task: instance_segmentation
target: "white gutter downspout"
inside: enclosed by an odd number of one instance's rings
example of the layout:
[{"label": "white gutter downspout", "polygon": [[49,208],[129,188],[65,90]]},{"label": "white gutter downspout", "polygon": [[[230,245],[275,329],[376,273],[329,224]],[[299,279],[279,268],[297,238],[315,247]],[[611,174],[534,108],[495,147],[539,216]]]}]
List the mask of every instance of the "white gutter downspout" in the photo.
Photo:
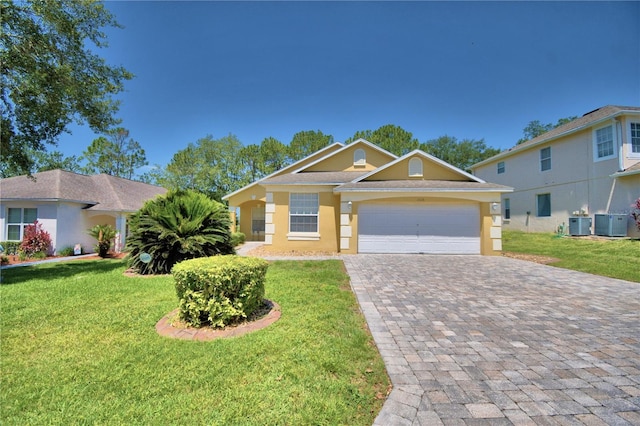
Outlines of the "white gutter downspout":
[{"label": "white gutter downspout", "polygon": [[618,149],[618,159],[619,171],[624,171],[624,162],[623,147],[622,128],[622,124],[618,118],[615,118],[614,121],[616,130],[616,134]]}]

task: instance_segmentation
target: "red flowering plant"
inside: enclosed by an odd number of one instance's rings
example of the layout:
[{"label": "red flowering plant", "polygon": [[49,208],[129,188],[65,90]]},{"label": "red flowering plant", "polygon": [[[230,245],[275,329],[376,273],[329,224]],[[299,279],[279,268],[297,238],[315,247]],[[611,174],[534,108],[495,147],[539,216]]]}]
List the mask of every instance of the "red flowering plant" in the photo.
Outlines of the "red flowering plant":
[{"label": "red flowering plant", "polygon": [[630,206],[634,209],[631,214],[631,215],[634,219],[636,223],[636,225],[639,231],[640,231],[640,198],[638,198],[635,203]]},{"label": "red flowering plant", "polygon": [[47,231],[43,229],[42,225],[37,220],[32,224],[28,225],[25,227],[22,241],[20,245],[20,251],[21,257],[46,257],[47,254],[50,253],[52,244],[50,235]]}]

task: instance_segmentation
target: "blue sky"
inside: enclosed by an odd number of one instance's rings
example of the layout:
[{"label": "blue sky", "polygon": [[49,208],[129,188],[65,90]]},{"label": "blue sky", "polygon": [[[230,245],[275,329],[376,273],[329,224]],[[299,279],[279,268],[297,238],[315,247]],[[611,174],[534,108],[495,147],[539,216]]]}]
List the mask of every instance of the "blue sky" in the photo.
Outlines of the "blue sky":
[{"label": "blue sky", "polygon": [[[288,145],[296,131],[319,130],[342,142],[358,131],[395,123],[422,142],[444,135],[485,140],[488,146],[505,149],[514,145],[531,119],[554,123],[558,118],[582,114],[608,104],[640,106],[640,2],[224,2],[116,1],[105,3],[125,29],[108,29],[109,48],[98,51],[111,65],[122,65],[136,75],[120,95],[122,124],[145,149],[150,164],[167,165],[174,153],[210,133],[215,139],[233,133],[245,144],[258,144],[269,135]],[[58,149],[68,155],[80,155],[96,136],[85,127],[72,127],[72,135],[62,136]]]}]

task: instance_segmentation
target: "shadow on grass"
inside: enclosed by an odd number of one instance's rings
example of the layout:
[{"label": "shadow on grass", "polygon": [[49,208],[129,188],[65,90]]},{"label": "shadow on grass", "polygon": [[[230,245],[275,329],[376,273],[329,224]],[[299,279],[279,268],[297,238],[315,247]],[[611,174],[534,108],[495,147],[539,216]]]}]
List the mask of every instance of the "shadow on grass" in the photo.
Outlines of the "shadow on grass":
[{"label": "shadow on grass", "polygon": [[119,259],[116,260],[104,259],[98,260],[78,260],[66,262],[59,262],[26,266],[1,270],[1,278],[0,285],[12,285],[35,279],[62,278],[68,278],[78,274],[85,273],[97,274],[108,273],[118,269],[124,270],[126,266],[126,261]]}]

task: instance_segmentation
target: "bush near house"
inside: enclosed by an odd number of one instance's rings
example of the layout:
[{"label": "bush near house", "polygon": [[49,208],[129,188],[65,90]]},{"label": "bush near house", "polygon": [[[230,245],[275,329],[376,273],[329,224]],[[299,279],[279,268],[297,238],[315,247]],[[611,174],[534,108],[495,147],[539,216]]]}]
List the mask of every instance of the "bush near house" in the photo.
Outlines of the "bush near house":
[{"label": "bush near house", "polygon": [[36,220],[33,224],[27,225],[24,230],[23,238],[20,244],[19,253],[21,257],[28,258],[45,258],[52,250],[52,242],[50,234],[43,229],[42,225]]},{"label": "bush near house", "polygon": [[111,225],[106,224],[102,225],[96,225],[88,230],[90,235],[97,240],[97,244],[95,248],[99,256],[103,258],[107,257],[108,252],[116,236],[117,232]]},{"label": "bush near house", "polygon": [[231,236],[231,243],[233,247],[236,247],[246,242],[246,236],[244,233],[240,232],[233,232]]},{"label": "bush near house", "polygon": [[230,219],[226,206],[209,198],[205,195],[191,190],[185,191],[170,191],[166,195],[147,201],[141,209],[131,216],[129,223],[130,234],[127,240],[126,249],[129,253],[128,257],[131,268],[141,274],[168,274],[176,263],[185,260],[216,255],[234,254],[234,249],[231,242]]},{"label": "bush near house", "polygon": [[0,244],[3,248],[3,254],[8,255],[17,255],[19,251],[21,242],[13,241],[2,241]]},{"label": "bush near house", "polygon": [[265,292],[265,280],[268,264],[265,260],[257,258],[234,256],[216,256],[183,261],[175,265],[172,270],[172,274],[175,280],[176,292],[179,299],[180,318],[193,326],[199,327],[205,325],[210,325],[216,327],[222,327],[246,318],[257,309],[262,306]]}]

